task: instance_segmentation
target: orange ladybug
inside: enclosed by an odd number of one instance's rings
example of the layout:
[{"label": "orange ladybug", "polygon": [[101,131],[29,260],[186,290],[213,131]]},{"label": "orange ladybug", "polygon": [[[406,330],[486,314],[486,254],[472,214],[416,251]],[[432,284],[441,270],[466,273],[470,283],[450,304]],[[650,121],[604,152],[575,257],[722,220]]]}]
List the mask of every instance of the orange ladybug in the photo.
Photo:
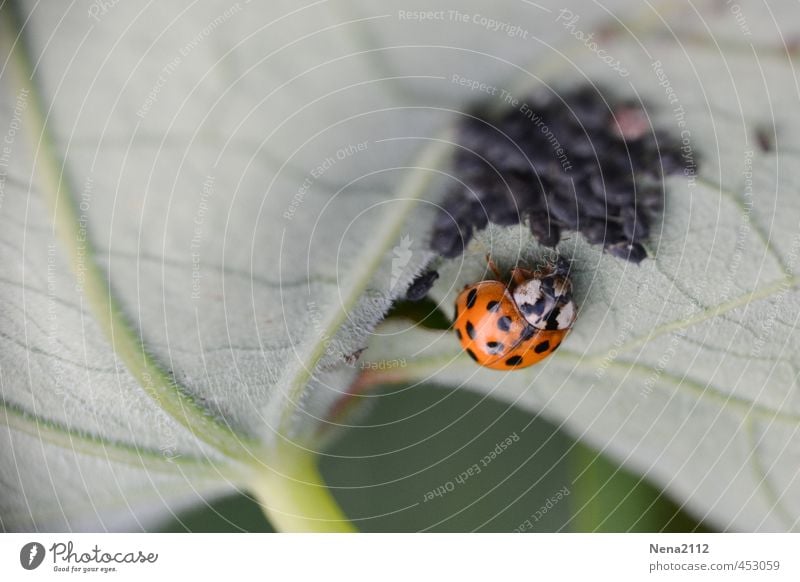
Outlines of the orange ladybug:
[{"label": "orange ladybug", "polygon": [[502,277],[491,259],[487,256],[488,263],[497,280],[485,280],[465,287],[456,299],[454,329],[466,353],[481,366],[499,370],[508,370],[528,367],[544,359],[556,349],[572,327],[577,314],[577,308],[572,297],[572,284],[569,278],[569,264],[564,258],[538,272],[518,267],[512,269],[508,284],[502,282]]}]

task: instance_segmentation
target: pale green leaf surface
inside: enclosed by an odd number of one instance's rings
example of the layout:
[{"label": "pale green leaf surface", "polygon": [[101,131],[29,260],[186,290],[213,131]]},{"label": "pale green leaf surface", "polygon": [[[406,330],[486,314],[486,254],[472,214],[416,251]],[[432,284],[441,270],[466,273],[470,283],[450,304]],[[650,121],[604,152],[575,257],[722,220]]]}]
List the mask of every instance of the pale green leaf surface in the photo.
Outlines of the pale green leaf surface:
[{"label": "pale green leaf surface", "polygon": [[[66,161],[64,179],[78,201],[87,190],[86,228],[114,296],[150,356],[170,371],[212,424],[216,437],[197,433],[195,417],[165,412],[145,391],[111,345],[91,308],[76,289],[75,267],[53,229],[54,213],[43,168],[52,163],[37,134],[16,136],[2,202],[2,392],[6,424],[1,513],[5,529],[146,527],[145,518],[239,485],[241,476],[234,464],[253,454],[269,465],[269,444],[287,437],[316,448],[310,437],[357,372],[342,359],[366,346],[371,329],[430,256],[424,249],[432,206],[414,204],[414,198],[434,200],[445,178],[447,130],[467,104],[483,96],[450,81],[454,73],[522,94],[549,82],[562,87],[587,77],[605,82],[625,97],[637,93],[654,103],[655,124],[675,124],[642,45],[663,61],[686,110],[693,146],[703,161],[703,182],[689,192],[682,180],[671,181],[666,218],[653,247],[658,258],[637,269],[568,240],[562,251],[576,249],[581,319],[560,356],[531,372],[538,379],[521,404],[565,420],[572,431],[601,446],[726,526],[784,529],[794,526],[792,424],[797,413],[793,289],[778,304],[770,290],[787,276],[800,205],[787,164],[797,139],[796,86],[788,59],[781,57],[775,30],[758,14],[758,52],[734,34],[723,47],[735,75],[721,64],[720,52],[684,6],[658,12],[691,39],[678,46],[649,6],[631,12],[629,3],[575,5],[583,31],[609,21],[615,5],[632,33],[613,27],[608,47],[633,73],[623,83],[556,22],[558,3],[392,3],[149,4],[117,3],[95,23],[81,7],[23,7],[24,32],[55,153]],[[738,264],[721,286],[712,274],[727,273],[742,216],[742,151],[754,147],[751,128],[774,118],[780,130],[778,153],[754,155],[757,198]],[[511,264],[517,252],[536,251],[528,236],[489,231],[500,238],[469,250],[466,263],[446,265],[435,294],[449,304],[457,288],[477,276],[486,247]],[[402,20],[398,10],[454,9],[523,26],[530,39],[513,38],[471,22]],[[509,399],[531,383],[527,372],[500,382],[480,370],[469,385]],[[603,355],[623,332],[628,345],[592,391],[585,389]],[[630,417],[637,391],[667,349],[676,349],[658,383]],[[339,149],[362,141],[368,148],[333,164],[297,199],[303,181]],[[6,63],[3,74],[1,133],[9,125],[18,91]],[[406,234],[412,240],[410,261],[393,273],[392,251]],[[477,373],[458,358],[441,379],[450,386]],[[727,13],[700,6],[714,29],[730,30]],[[747,355],[772,313],[775,323],[757,358]],[[675,348],[667,332],[685,318],[694,318]],[[422,352],[426,344],[397,339],[390,350]],[[629,304],[641,306],[626,328]],[[777,18],[787,35],[792,22]],[[283,215],[298,200],[291,220]],[[165,460],[174,452],[186,463]],[[143,110],[155,88],[158,98]],[[450,341],[443,352],[458,354]]]},{"label": "pale green leaf surface", "polygon": [[[664,18],[669,27],[651,35],[621,36],[603,46],[632,72],[623,83],[590,53],[575,61],[576,70],[621,95],[649,102],[654,126],[681,133],[672,107],[683,106],[693,152],[702,164],[696,184],[683,177],[669,178],[665,215],[649,248],[656,257],[636,267],[598,252],[576,237],[563,242],[557,250],[574,259],[576,291],[581,310],[575,328],[554,356],[534,368],[508,373],[480,370],[461,352],[453,334],[423,330],[400,322],[385,325],[365,356],[368,360],[407,358],[408,366],[383,374],[384,381],[414,381],[470,389],[517,404],[563,424],[566,429],[658,484],[695,514],[723,529],[769,531],[797,530],[800,519],[798,350],[800,219],[800,185],[794,169],[799,131],[797,76],[782,41],[796,33],[798,7],[782,4],[774,18],[766,8],[743,8],[754,35],[743,36],[725,6],[703,12],[704,22],[687,8]],[[471,246],[463,261],[446,264],[433,294],[448,315],[459,289],[484,275],[487,250],[506,269],[521,259],[535,262],[547,255],[519,229],[490,229]],[[671,105],[651,63],[659,59],[680,102]],[[774,141],[774,151],[762,151],[757,142],[758,130]]]},{"label": "pale green leaf surface", "polygon": [[[269,2],[153,4],[117,3],[92,18],[85,5],[61,6],[20,3],[17,21],[4,9],[1,132],[10,127],[19,96],[26,102],[10,153],[2,198],[2,327],[3,473],[0,512],[4,529],[145,528],[146,519],[242,484],[241,460],[270,465],[269,444],[288,438],[311,446],[315,429],[357,373],[343,359],[366,346],[366,336],[431,255],[425,248],[432,205],[417,205],[415,199],[434,199],[445,176],[448,127],[475,95],[448,80],[454,71],[495,81],[516,77],[542,50],[478,26],[402,21],[397,11],[416,9],[407,4]],[[93,304],[82,291],[94,263],[109,280],[115,313],[110,329],[96,318],[108,308]],[[525,4],[495,8],[451,2],[448,7],[510,21],[543,11]],[[131,366],[153,372],[155,362],[169,372],[157,398],[147,392]],[[143,341],[144,353],[124,356],[114,352],[107,333]],[[408,236],[410,257],[393,267],[393,248]],[[361,142],[367,148],[337,159],[338,151]],[[529,26],[556,40],[549,21]],[[436,43],[444,48],[403,48]],[[72,223],[67,207],[77,205]]]}]

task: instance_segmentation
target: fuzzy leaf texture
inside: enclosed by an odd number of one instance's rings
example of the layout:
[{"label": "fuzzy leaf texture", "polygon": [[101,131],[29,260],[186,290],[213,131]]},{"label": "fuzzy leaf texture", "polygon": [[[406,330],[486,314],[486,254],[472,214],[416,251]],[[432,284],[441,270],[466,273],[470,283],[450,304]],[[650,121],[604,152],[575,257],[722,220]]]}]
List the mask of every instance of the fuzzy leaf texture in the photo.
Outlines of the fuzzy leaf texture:
[{"label": "fuzzy leaf texture", "polygon": [[[796,181],[787,165],[797,149],[797,86],[788,43],[798,25],[792,6],[746,8],[748,32],[717,1],[690,5],[574,2],[577,31],[603,31],[601,46],[631,72],[623,79],[557,19],[563,4],[508,1],[496,7],[480,2],[321,2],[183,3],[143,7],[123,2],[98,9],[22,3],[3,9],[0,134],[12,141],[3,145],[0,340],[0,439],[0,517],[4,530],[148,529],[174,511],[247,486],[252,473],[280,465],[273,452],[286,442],[321,452],[336,403],[358,374],[351,361],[367,345],[366,359],[408,357],[409,367],[376,377],[376,383],[411,380],[482,391],[561,421],[567,429],[660,485],[700,516],[731,529],[795,530],[798,520],[796,350],[798,224],[800,215]],[[503,375],[475,369],[450,336],[395,322],[384,324],[398,334],[372,334],[392,302],[433,257],[425,245],[436,200],[446,182],[450,131],[469,104],[488,96],[452,81],[455,74],[522,96],[532,90],[594,81],[612,86],[622,96],[651,102],[652,124],[679,132],[676,115],[652,63],[659,59],[686,115],[692,150],[703,161],[697,181],[670,177],[663,223],[654,228],[650,260],[637,267],[601,254],[576,237],[563,241],[558,251],[574,258],[581,316],[559,352],[537,368]],[[432,294],[447,310],[460,287],[481,275],[486,249],[505,265],[543,253],[524,231],[492,228],[471,245],[464,257],[445,264]],[[523,28],[524,38],[484,24],[476,15]],[[444,10],[442,19],[420,22],[404,15],[417,10]],[[453,20],[448,9],[469,15],[467,23]]]}]

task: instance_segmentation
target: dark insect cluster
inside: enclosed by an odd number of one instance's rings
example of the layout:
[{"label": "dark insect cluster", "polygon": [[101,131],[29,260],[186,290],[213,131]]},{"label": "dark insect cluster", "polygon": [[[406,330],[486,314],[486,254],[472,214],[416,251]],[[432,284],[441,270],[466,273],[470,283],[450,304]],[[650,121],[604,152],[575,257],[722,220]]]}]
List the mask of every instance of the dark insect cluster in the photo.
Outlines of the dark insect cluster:
[{"label": "dark insect cluster", "polygon": [[420,301],[425,298],[435,282],[439,277],[439,273],[434,270],[427,270],[416,277],[412,282],[406,292],[406,299],[410,301]]},{"label": "dark insect cluster", "polygon": [[665,133],[651,128],[646,112],[637,104],[607,101],[596,88],[584,88],[549,99],[530,99],[496,117],[478,112],[465,117],[458,133],[459,146],[453,162],[455,185],[447,194],[434,224],[431,242],[432,248],[446,258],[458,256],[474,234],[489,224],[510,225],[526,221],[533,236],[544,246],[555,247],[565,231],[578,231],[592,244],[600,245],[610,254],[637,263],[647,256],[641,243],[648,238],[652,224],[662,210],[664,197],[663,177],[688,167],[682,156],[680,140]]}]

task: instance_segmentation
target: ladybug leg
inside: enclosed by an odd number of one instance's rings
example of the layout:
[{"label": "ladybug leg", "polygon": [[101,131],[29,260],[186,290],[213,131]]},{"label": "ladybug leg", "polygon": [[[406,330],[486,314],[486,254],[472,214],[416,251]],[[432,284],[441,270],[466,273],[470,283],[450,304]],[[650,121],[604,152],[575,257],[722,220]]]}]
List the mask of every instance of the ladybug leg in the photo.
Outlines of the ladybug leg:
[{"label": "ladybug leg", "polygon": [[553,298],[561,305],[571,301],[572,284],[569,276],[571,265],[567,259],[559,256],[553,261],[548,261],[544,267],[537,272],[537,276],[541,278],[543,282],[543,286],[549,290]]},{"label": "ladybug leg", "polygon": [[555,291],[557,300],[559,304],[564,304],[572,301],[572,287],[570,282],[567,278],[562,280],[557,280],[555,286]]},{"label": "ladybug leg", "polygon": [[570,275],[571,267],[571,262],[567,259],[563,257],[559,256],[556,261],[553,267],[555,273],[562,276],[567,277]]},{"label": "ladybug leg", "polygon": [[552,275],[557,277],[568,278],[570,274],[571,264],[569,260],[559,255],[555,260],[549,260],[543,270],[545,275]]},{"label": "ladybug leg", "polygon": [[502,281],[503,279],[500,271],[488,253],[486,255],[486,260],[489,268],[492,272],[498,281]]},{"label": "ladybug leg", "polygon": [[542,278],[550,276],[557,277],[568,278],[570,273],[571,265],[570,261],[563,257],[559,256],[554,259],[548,259],[543,266],[533,272],[536,277]]},{"label": "ladybug leg", "polygon": [[515,285],[519,285],[531,279],[536,277],[536,272],[520,267],[515,267],[511,272],[511,279]]}]

